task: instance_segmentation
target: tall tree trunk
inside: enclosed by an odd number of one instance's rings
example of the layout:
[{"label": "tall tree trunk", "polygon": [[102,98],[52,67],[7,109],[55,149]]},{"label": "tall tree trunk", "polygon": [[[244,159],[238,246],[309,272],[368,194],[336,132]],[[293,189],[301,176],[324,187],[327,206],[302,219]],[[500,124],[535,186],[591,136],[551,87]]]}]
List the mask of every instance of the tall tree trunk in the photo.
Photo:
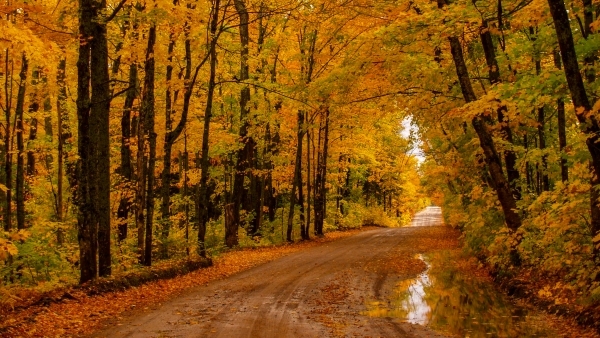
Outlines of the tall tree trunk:
[{"label": "tall tree trunk", "polygon": [[[267,178],[268,192],[267,198],[268,202],[269,214],[269,221],[274,222],[276,217],[276,213],[278,206],[278,201],[280,197],[276,195],[276,191],[273,185],[273,178],[272,174],[275,166],[274,157],[279,154],[279,148],[281,140],[279,131],[281,127],[277,123],[273,137],[269,137],[269,154],[268,169],[269,169]],[[278,114],[281,108],[281,103],[275,104],[275,109]],[[268,130],[270,133],[270,127]]]},{"label": "tall tree trunk", "polygon": [[[34,149],[27,150],[27,162],[26,173],[28,177],[34,176],[36,172],[35,167],[36,162],[35,153]],[[38,121],[36,117],[32,117],[29,124],[29,132],[28,143],[33,143],[37,139],[37,135]],[[37,109],[33,108],[36,109],[29,112],[33,114],[37,113]]]},{"label": "tall tree trunk", "polygon": [[79,22],[79,55],[77,63],[78,75],[77,105],[78,127],[78,154],[79,158],[77,166],[77,190],[75,194],[75,200],[78,207],[78,238],[80,253],[79,263],[80,267],[80,283],[84,283],[97,277],[97,235],[98,231],[95,219],[95,207],[92,201],[93,189],[89,174],[93,168],[92,159],[95,146],[91,141],[90,132],[91,123],[90,110],[93,101],[90,95],[90,87],[91,73],[90,66],[92,50],[89,41],[94,38],[94,21],[99,19],[96,17],[95,0],[79,0],[80,13]]},{"label": "tall tree trunk", "polygon": [[4,148],[5,160],[5,188],[6,186],[4,213],[4,230],[8,232],[12,229],[12,138],[13,140],[12,134],[15,130],[11,130],[12,123],[11,118],[11,97],[8,93],[12,90],[12,81],[9,81],[13,75],[9,67],[9,50],[7,47],[5,54],[5,68],[6,70],[4,87],[5,93],[5,127],[4,142],[5,150]]},{"label": "tall tree trunk", "polygon": [[[497,84],[501,82],[500,73],[492,38],[491,32],[490,32],[488,23],[485,19],[482,26],[480,37],[484,51],[485,56],[488,69],[490,83],[493,85]],[[516,154],[513,150],[509,149],[504,151],[504,160],[507,171],[507,176],[511,189],[512,193],[517,200],[521,199],[521,190],[519,186],[519,180],[520,176],[516,164],[517,159]],[[504,140],[511,144],[513,143],[512,131],[510,127],[508,118],[506,118],[505,114],[507,110],[506,106],[501,106],[497,111],[500,128]]]},{"label": "tall tree trunk", "polygon": [[[539,149],[544,152],[546,148],[545,125],[545,111],[543,106],[538,109],[538,127]],[[547,155],[545,153],[542,157],[542,161],[540,177],[541,189],[543,191],[550,191],[550,183],[548,173],[547,159]]]},{"label": "tall tree trunk", "polygon": [[309,240],[310,238],[311,211],[311,163],[310,140],[311,135],[309,127],[310,122],[309,119],[309,114],[306,114],[306,122],[307,128],[306,135],[307,145],[306,143],[307,152],[306,159],[307,177],[306,181],[307,193],[307,202],[306,223],[306,227],[304,232],[302,236],[304,240]]},{"label": "tall tree trunk", "polygon": [[[189,38],[189,26],[186,21],[185,26],[185,35],[186,37],[184,45],[185,49],[185,70],[184,81],[185,85],[183,105],[180,119],[175,128],[171,130],[172,124],[171,118],[172,112],[171,105],[172,105],[170,97],[168,97],[167,113],[167,122],[164,146],[164,163],[162,175],[163,186],[162,187],[162,202],[161,204],[162,216],[165,222],[162,233],[165,238],[169,236],[170,228],[170,222],[168,218],[170,215],[169,209],[170,205],[170,191],[171,159],[172,149],[173,145],[179,138],[186,127],[193,89],[197,79],[198,72],[204,62],[202,62],[196,67],[194,75],[192,77],[192,51],[191,42]],[[174,96],[177,97],[177,91]]]},{"label": "tall tree trunk", "polygon": [[[566,156],[564,152],[567,145],[566,126],[565,105],[564,100],[561,98],[557,100],[557,113],[558,125],[559,147],[561,154],[560,164],[561,172],[561,179],[563,183],[568,182],[568,166]],[[562,69],[562,64],[559,51],[555,49],[553,54],[554,60],[555,65],[557,69]]]},{"label": "tall tree trunk", "polygon": [[324,114],[324,125],[323,148],[322,152],[318,158],[318,162],[317,175],[315,181],[315,198],[314,202],[315,220],[315,234],[321,237],[324,233],[323,229],[326,212],[326,196],[325,185],[327,177],[327,162],[328,154],[329,132],[329,108],[325,106],[320,114]]},{"label": "tall tree trunk", "polygon": [[[147,167],[147,150],[146,133],[145,128],[147,124],[146,121],[147,104],[143,100],[147,100],[149,96],[142,94],[142,100],[141,108],[135,123],[137,137],[136,172],[137,176],[135,218],[137,231],[137,248],[138,260],[140,264],[144,264],[145,256],[145,218],[144,214],[146,197]],[[149,60],[152,56],[147,49],[144,68],[146,72],[149,65]],[[147,73],[146,73],[143,87],[145,92],[147,89]],[[150,37],[148,44],[150,46]]]},{"label": "tall tree trunk", "polygon": [[[167,86],[165,102],[165,136],[163,162],[163,169],[161,177],[162,184],[161,189],[161,203],[162,233],[163,240],[164,239],[168,238],[171,226],[170,215],[170,198],[171,176],[171,165],[172,147],[173,143],[171,143],[169,137],[172,130],[172,116],[174,112],[173,106],[175,103],[173,99],[173,94],[171,88],[171,84],[173,72],[173,54],[175,46],[175,37],[173,32],[171,32],[169,40],[168,51],[168,62],[166,70],[166,77],[165,81]],[[168,256],[167,248],[163,247],[161,251],[164,257]]]},{"label": "tall tree trunk", "polygon": [[[39,90],[36,88],[38,84],[40,76],[40,69],[33,70],[31,84],[34,89],[34,93],[31,95],[32,99],[32,102],[30,102],[28,112],[31,117],[29,123],[29,129],[28,144],[32,144],[37,138],[37,133],[38,121],[37,116],[40,107],[40,103]],[[27,152],[27,159],[26,174],[29,178],[35,175],[35,153],[34,149],[29,149]],[[47,106],[45,101],[44,104],[44,110],[47,111]]]},{"label": "tall tree trunk", "polygon": [[[544,107],[537,108],[537,113],[539,148],[544,154],[546,146],[545,127],[545,111]],[[541,170],[538,170],[539,182],[539,190],[544,191],[549,191],[550,187],[548,172],[547,156],[545,153],[542,158]],[[536,73],[537,77],[541,75],[541,62],[539,48],[535,43],[537,39],[536,30],[533,26],[529,28],[532,41],[534,45],[534,57]]]},{"label": "tall tree trunk", "polygon": [[93,179],[94,192],[92,196],[95,209],[95,219],[98,224],[98,268],[99,276],[103,277],[111,275],[111,227],[110,222],[111,218],[110,199],[110,146],[109,115],[111,102],[107,32],[107,27],[101,10],[106,7],[106,0],[96,1],[95,6],[100,5],[94,19],[93,37],[90,42],[91,46],[91,89],[92,97],[90,115],[90,141],[95,144],[95,150],[90,168]]},{"label": "tall tree trunk", "polygon": [[217,39],[216,34],[218,27],[218,23],[220,7],[220,0],[214,0],[212,12],[211,24],[210,29],[212,38],[210,45],[210,71],[204,119],[202,142],[201,169],[201,174],[199,188],[199,201],[200,205],[199,212],[198,250],[202,258],[206,256],[205,238],[206,230],[206,226],[209,220],[208,214],[209,204],[208,178],[209,162],[209,145],[210,125],[212,114],[215,86],[216,88],[216,77],[217,55],[216,49]]},{"label": "tall tree trunk", "polygon": [[[253,162],[255,148],[256,144],[252,137],[247,135],[250,124],[249,117],[250,88],[246,84],[242,84],[242,88],[240,94],[240,115],[241,125],[239,133],[239,137],[244,145],[237,153],[237,160],[235,168],[235,175],[233,187],[233,222],[230,227],[226,227],[225,242],[228,247],[232,247],[238,244],[237,232],[240,225],[240,208],[242,204],[242,199],[244,195],[244,183],[247,172]],[[242,48],[240,58],[240,73],[239,80],[243,82],[249,79],[249,67],[248,63],[249,53],[249,17],[246,5],[244,0],[234,0],[234,4],[240,20],[240,24],[239,31]]]},{"label": "tall tree trunk", "polygon": [[559,148],[561,152],[561,158],[560,162],[561,172],[561,179],[564,183],[568,182],[569,178],[567,161],[565,151],[567,145],[566,128],[565,104],[562,99],[558,99],[557,102],[558,134],[559,132]]},{"label": "tall tree trunk", "polygon": [[156,41],[156,25],[151,25],[149,32],[146,63],[145,68],[145,76],[144,89],[142,95],[142,108],[145,124],[144,128],[148,139],[148,146],[149,152],[148,156],[147,177],[146,181],[147,185],[145,206],[146,212],[145,237],[144,265],[151,266],[152,262],[153,217],[154,205],[154,175],[156,159],[156,141],[157,135],[155,131],[155,116],[154,97],[155,75],[155,65],[154,48]]},{"label": "tall tree trunk", "polygon": [[[64,141],[70,137],[70,135],[65,135],[65,131],[68,130],[68,127],[63,129],[64,115],[67,113],[65,107],[67,98],[66,85],[66,61],[63,57],[59,63],[57,77],[58,93],[56,105],[58,132],[58,144],[57,149],[58,153],[57,166],[57,188],[56,205],[57,221],[62,223],[64,218],[63,194],[64,176]],[[57,228],[57,242],[59,246],[63,244],[64,240],[64,233],[62,227]]]},{"label": "tall tree trunk", "polygon": [[[304,112],[299,109],[297,119],[298,123],[297,130],[297,143],[295,165],[294,176],[291,194],[290,197],[290,208],[288,216],[286,236],[288,242],[293,242],[293,222],[295,210],[295,205],[300,203],[299,191],[301,191],[302,179],[302,159],[303,137],[304,133],[303,129],[304,119]],[[302,228],[304,228],[304,224],[302,224]]]},{"label": "tall tree trunk", "polygon": [[189,215],[188,186],[188,182],[189,160],[189,155],[187,143],[187,131],[184,135],[184,146],[183,169],[183,188],[184,210],[184,222],[186,245],[186,253],[188,257],[190,256],[189,237],[189,229],[190,231],[189,222]]},{"label": "tall tree trunk", "polygon": [[[129,71],[129,87],[127,91],[121,121],[121,146],[120,150],[121,160],[121,166],[119,171],[124,181],[127,190],[131,190],[130,186],[133,178],[133,171],[131,157],[131,114],[134,102],[137,97],[137,84],[138,80],[137,69],[137,64],[131,63]],[[126,240],[128,233],[128,219],[132,201],[128,193],[127,196],[121,197],[117,212],[117,216],[119,220],[118,229],[118,237],[119,241]]]},{"label": "tall tree trunk", "polygon": [[[306,239],[306,232],[307,232],[305,216],[304,197],[303,181],[302,158],[303,147],[301,147],[298,149],[300,153],[299,157],[300,161],[298,168],[299,170],[296,183],[297,185],[297,192],[299,209],[301,237],[302,239]],[[299,141],[302,142],[302,140]]]},{"label": "tall tree trunk", "polygon": [[[587,137],[586,142],[587,146],[592,158],[592,165],[593,169],[591,183],[591,199],[590,203],[591,207],[591,237],[594,238],[600,235],[600,208],[598,205],[598,199],[600,194],[597,188],[600,183],[600,149],[597,145],[600,140],[600,127],[595,116],[590,114],[592,107],[585,89],[576,54],[569,18],[563,0],[548,0],[551,13],[556,31],[565,73],[572,101],[575,107],[576,116],[583,130]],[[597,245],[593,245],[596,260],[596,264],[600,264],[600,250]]]},{"label": "tall tree trunk", "polygon": [[[503,174],[501,161],[496,150],[492,136],[486,125],[486,123],[481,115],[478,115],[472,119],[472,124],[479,138],[480,142],[492,181],[504,213],[506,224],[510,230],[515,231],[521,226],[521,219],[517,212],[516,202],[509,183]],[[466,102],[472,102],[477,99],[471,83],[465,62],[461,44],[459,40],[455,35],[449,38],[451,47],[451,51],[455,65],[457,74],[463,95]]]},{"label": "tall tree trunk", "polygon": [[23,121],[24,113],[24,106],[27,83],[28,61],[25,54],[23,53],[21,63],[20,79],[15,112],[16,126],[15,130],[17,139],[17,161],[16,184],[17,229],[25,229],[25,212],[24,185],[25,181],[24,144],[24,137],[23,139],[24,127]]}]

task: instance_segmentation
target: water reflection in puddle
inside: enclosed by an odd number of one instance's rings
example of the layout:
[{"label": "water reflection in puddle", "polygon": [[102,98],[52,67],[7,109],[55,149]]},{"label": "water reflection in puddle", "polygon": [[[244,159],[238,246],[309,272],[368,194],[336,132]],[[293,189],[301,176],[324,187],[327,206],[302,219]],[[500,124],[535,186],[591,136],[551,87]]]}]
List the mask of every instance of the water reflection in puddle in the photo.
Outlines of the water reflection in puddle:
[{"label": "water reflection in puddle", "polygon": [[513,304],[502,294],[498,292],[490,282],[478,280],[463,275],[454,269],[434,268],[431,266],[451,258],[437,254],[427,259],[420,255],[416,256],[427,264],[427,270],[414,279],[405,280],[398,283],[391,298],[384,302],[368,302],[365,315],[373,317],[396,318],[406,322],[427,326],[435,330],[465,337],[545,337],[557,335],[544,326],[544,322],[538,317],[531,314],[526,310]]}]

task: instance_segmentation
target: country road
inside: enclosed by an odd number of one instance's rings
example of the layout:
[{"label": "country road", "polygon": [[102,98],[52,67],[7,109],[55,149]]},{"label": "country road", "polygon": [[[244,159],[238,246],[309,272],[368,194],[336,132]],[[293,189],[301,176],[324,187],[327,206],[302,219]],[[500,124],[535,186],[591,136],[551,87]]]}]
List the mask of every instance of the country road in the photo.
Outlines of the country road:
[{"label": "country road", "polygon": [[405,319],[371,315],[368,311],[368,304],[387,302],[394,288],[400,281],[414,278],[426,268],[423,262],[415,258],[416,254],[430,250],[427,243],[436,243],[436,247],[456,247],[456,232],[441,226],[441,209],[431,206],[416,216],[411,227],[399,228],[384,228],[365,231],[351,237],[302,251],[193,290],[167,302],[154,309],[132,313],[126,320],[108,322],[105,330],[98,333],[94,337],[321,337],[348,336],[377,337],[439,337],[440,335],[418,324],[412,324]]}]

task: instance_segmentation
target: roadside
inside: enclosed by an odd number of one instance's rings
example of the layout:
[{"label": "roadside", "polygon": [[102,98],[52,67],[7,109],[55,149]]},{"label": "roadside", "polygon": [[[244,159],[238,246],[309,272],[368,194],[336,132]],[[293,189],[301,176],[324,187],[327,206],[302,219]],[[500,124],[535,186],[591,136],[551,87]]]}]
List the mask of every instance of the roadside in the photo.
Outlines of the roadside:
[{"label": "roadside", "polygon": [[316,238],[311,241],[277,246],[245,249],[229,251],[216,258],[212,266],[170,279],[152,281],[145,284],[120,291],[103,293],[96,295],[89,295],[85,290],[72,289],[67,291],[68,296],[64,297],[58,302],[54,301],[31,306],[0,316],[0,336],[5,337],[33,336],[50,337],[80,336],[94,332],[102,322],[108,319],[120,318],[135,310],[143,310],[155,308],[163,302],[188,290],[229,276],[287,255],[354,235],[362,230],[328,233],[322,238]]},{"label": "roadside", "polygon": [[325,238],[290,245],[231,251],[215,259],[213,266],[170,279],[156,281],[126,290],[95,295],[74,291],[60,302],[30,307],[0,319],[0,336],[13,337],[21,336],[60,337],[84,336],[101,337],[362,337],[520,337],[600,337],[594,330],[581,328],[573,319],[563,319],[541,312],[538,308],[506,296],[495,284],[486,269],[474,258],[463,255],[460,246],[460,232],[442,225],[440,208],[428,208],[416,216],[410,228],[372,228],[327,234]]},{"label": "roadside", "polygon": [[500,292],[485,269],[474,259],[463,256],[459,246],[459,233],[449,227],[439,226],[440,208],[429,208],[416,216],[413,227],[368,230],[341,240],[302,250],[222,280],[215,281],[150,308],[137,310],[128,316],[107,321],[104,330],[96,333],[94,337],[415,337],[599,337],[595,331],[581,328],[569,321],[545,314],[526,304],[518,304]]}]

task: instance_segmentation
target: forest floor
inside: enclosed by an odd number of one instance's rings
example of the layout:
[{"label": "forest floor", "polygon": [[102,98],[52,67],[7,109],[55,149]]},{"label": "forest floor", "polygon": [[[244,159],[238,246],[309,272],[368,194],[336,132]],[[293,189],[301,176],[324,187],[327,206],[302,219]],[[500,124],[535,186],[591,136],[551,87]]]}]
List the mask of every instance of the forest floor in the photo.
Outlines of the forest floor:
[{"label": "forest floor", "polygon": [[[597,332],[580,328],[569,321],[542,313],[524,304],[517,304],[499,292],[485,270],[474,260],[463,256],[459,248],[459,232],[441,225],[440,208],[429,208],[416,215],[411,227],[370,229],[340,240],[312,246],[270,262],[222,279],[188,290],[179,296],[164,302],[136,308],[103,323],[104,329],[95,333],[93,337],[437,337],[441,336],[480,337],[597,337]],[[250,255],[242,260],[253,260]]]}]

